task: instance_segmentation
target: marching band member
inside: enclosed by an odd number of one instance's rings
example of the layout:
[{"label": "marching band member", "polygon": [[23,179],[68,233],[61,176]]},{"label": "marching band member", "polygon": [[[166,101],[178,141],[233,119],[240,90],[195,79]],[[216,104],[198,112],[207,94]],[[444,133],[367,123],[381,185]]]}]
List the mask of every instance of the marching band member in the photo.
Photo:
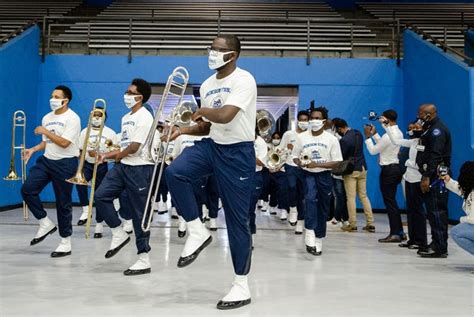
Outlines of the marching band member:
[{"label": "marching band member", "polygon": [[[101,152],[104,152],[108,150],[108,146],[105,141],[110,142],[113,144],[117,144],[116,133],[110,128],[105,125],[106,118],[108,117],[102,118],[102,111],[96,111],[91,120],[91,126],[88,143],[89,147],[85,157],[85,161],[83,170],[84,176],[87,181],[91,181],[93,172],[96,154],[94,150],[96,142],[100,143],[99,147]],[[80,226],[86,224],[88,213],[89,199],[88,186],[80,185],[76,185],[76,187],[80,203],[82,207],[82,213],[77,224]],[[95,185],[97,191],[108,170],[107,161],[97,166],[96,182]],[[103,231],[103,219],[96,213],[96,223],[94,238],[101,238]],[[79,149],[83,148],[87,131],[87,127],[81,131],[79,139]],[[102,120],[104,120],[104,125],[101,136],[101,140],[97,141],[99,130],[102,124]]]},{"label": "marching band member", "polygon": [[[304,171],[294,163],[292,155],[289,155],[285,165],[285,171],[288,183],[289,212],[289,221],[290,225],[295,226],[296,224],[295,234],[302,234],[303,230],[304,218]],[[297,117],[297,126],[295,130],[286,131],[283,135],[281,145],[283,149],[293,150],[298,135],[308,129],[309,122],[309,115],[307,111],[299,111]]]},{"label": "marching band member", "polygon": [[209,228],[212,232],[217,230],[217,224],[218,212],[220,208],[219,205],[219,197],[216,179],[214,175],[212,175],[207,178],[206,191],[206,205],[209,211]]},{"label": "marching band member", "polygon": [[21,189],[23,199],[32,213],[39,222],[39,228],[35,237],[31,241],[30,245],[34,245],[44,240],[46,236],[56,231],[56,226],[48,217],[39,196],[40,192],[51,182],[55,193],[58,224],[61,241],[57,249],[51,253],[51,257],[59,257],[71,255],[72,215],[72,192],[73,184],[66,182],[66,179],[73,177],[77,169],[79,150],[78,146],[81,127],[79,116],[69,108],[69,104],[72,99],[72,92],[67,86],[58,86],[51,92],[50,107],[52,111],[43,117],[42,124],[34,130],[35,134],[42,136],[42,142],[24,151],[23,159],[27,161],[35,152],[44,150],[44,154],[38,158],[35,165],[31,168],[24,184]]},{"label": "marching band member", "polygon": [[199,123],[194,126],[177,129],[173,133],[173,139],[180,134],[203,135],[210,133],[210,137],[197,142],[181,154],[166,171],[166,177],[170,191],[186,222],[189,235],[177,266],[184,267],[192,263],[203,249],[213,240],[211,235],[199,218],[196,199],[193,194],[192,180],[212,174],[215,175],[219,190],[219,195],[222,200],[226,219],[230,248],[236,276],[231,290],[217,305],[217,309],[231,309],[250,304],[251,298],[247,276],[250,270],[251,254],[251,236],[249,224],[249,216],[250,194],[254,190],[255,158],[255,151],[253,146],[256,116],[256,105],[257,89],[254,77],[248,72],[236,66],[240,51],[240,42],[235,35],[219,35],[213,42],[209,52],[209,67],[217,72],[206,80],[200,88],[201,108],[194,113],[193,120]]},{"label": "marching band member", "polygon": [[106,175],[95,195],[97,211],[111,229],[112,237],[110,248],[105,255],[106,259],[112,257],[131,240],[121,225],[121,222],[112,202],[125,190],[128,196],[128,204],[131,210],[138,254],[138,261],[123,273],[127,275],[136,275],[150,273],[151,267],[149,256],[150,247],[149,242],[150,232],[144,232],[141,227],[142,220],[153,170],[153,163],[142,158],[139,148],[145,142],[153,122],[153,118],[151,114],[143,105],[149,98],[151,94],[151,85],[143,79],[134,79],[124,95],[124,103],[131,111],[122,117],[120,150],[100,154],[99,160],[113,158],[121,163],[115,165]]},{"label": "marching band member", "polygon": [[[309,124],[311,130],[299,134],[293,152],[294,162],[305,170],[306,191],[305,200],[306,209],[305,210],[305,240],[307,252],[315,256],[321,255],[322,251],[323,239],[326,235],[326,221],[329,210],[333,184],[331,173],[331,169],[342,161],[342,156],[339,142],[335,136],[329,133],[324,130],[324,124],[328,117],[328,110],[322,106],[311,110]],[[308,153],[311,159],[310,163],[300,161],[300,153]]]},{"label": "marching band member", "polygon": [[[160,181],[158,192],[158,197],[155,198],[155,201],[153,206],[153,210],[157,210],[159,214],[164,214],[168,212],[168,204],[167,206],[168,198],[168,188],[166,182],[163,177]],[[167,155],[172,155],[174,144],[174,140],[168,144]],[[158,132],[162,135],[164,130],[164,126],[162,124],[158,126]],[[168,165],[164,162],[163,174]],[[166,148],[166,144],[164,142],[162,143],[163,149]],[[157,168],[160,168],[159,164]]]},{"label": "marching band member", "polygon": [[[270,174],[270,214],[276,214],[278,209],[280,212],[280,221],[286,221],[288,216],[288,184],[286,175],[285,170],[283,166],[279,167],[276,169],[272,168],[268,163],[268,157],[267,160],[267,166],[269,170]],[[282,154],[284,150],[280,145],[281,143],[281,137],[279,132],[274,132],[272,135],[272,143],[270,146],[270,150],[276,151]]]}]

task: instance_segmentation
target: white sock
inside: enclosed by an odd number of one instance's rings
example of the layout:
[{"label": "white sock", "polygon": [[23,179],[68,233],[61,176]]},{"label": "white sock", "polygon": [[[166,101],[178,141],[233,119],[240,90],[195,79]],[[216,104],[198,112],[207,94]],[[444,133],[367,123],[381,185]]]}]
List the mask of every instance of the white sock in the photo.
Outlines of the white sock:
[{"label": "white sock", "polygon": [[251,297],[250,291],[248,285],[248,280],[247,275],[236,275],[234,281],[232,285],[232,287],[228,293],[221,301],[228,302],[240,301],[243,300],[250,299]]},{"label": "white sock", "polygon": [[97,223],[95,227],[95,233],[103,233],[103,222],[99,222],[101,223]]},{"label": "white sock", "polygon": [[123,226],[119,226],[115,228],[113,228],[111,229],[112,233],[112,239],[111,244],[109,250],[115,249],[117,247],[123,243],[128,238],[128,234],[126,233],[122,227]]},{"label": "white sock", "polygon": [[317,252],[322,252],[323,243],[323,239],[321,238],[315,238],[315,244]]},{"label": "white sock", "polygon": [[186,222],[183,217],[179,216],[179,222],[178,231],[184,232],[185,230],[186,232]]},{"label": "white sock", "polygon": [[194,220],[186,223],[189,234],[182,252],[181,257],[185,257],[190,255],[196,251],[211,235],[199,218],[197,218]]},{"label": "white sock", "polygon": [[310,247],[314,247],[316,244],[316,239],[315,235],[314,230],[310,229],[305,229],[305,244]]},{"label": "white sock", "polygon": [[56,252],[70,252],[71,250],[71,237],[65,237],[67,238],[62,238],[58,246],[55,251]]},{"label": "white sock", "polygon": [[55,225],[47,216],[39,220],[39,227],[37,232],[35,236],[35,238],[39,238],[43,236],[53,229],[55,226]]},{"label": "white sock", "polygon": [[119,199],[117,198],[118,199],[114,199],[113,202],[114,207],[116,211],[119,211],[121,206],[120,205]]},{"label": "white sock", "polygon": [[149,253],[143,252],[145,253],[142,253],[138,254],[138,260],[130,267],[128,268],[131,270],[141,270],[149,268],[151,268],[151,265],[149,257]]},{"label": "white sock", "polygon": [[88,206],[82,206],[82,213],[79,219],[82,220],[86,220],[88,215]]}]

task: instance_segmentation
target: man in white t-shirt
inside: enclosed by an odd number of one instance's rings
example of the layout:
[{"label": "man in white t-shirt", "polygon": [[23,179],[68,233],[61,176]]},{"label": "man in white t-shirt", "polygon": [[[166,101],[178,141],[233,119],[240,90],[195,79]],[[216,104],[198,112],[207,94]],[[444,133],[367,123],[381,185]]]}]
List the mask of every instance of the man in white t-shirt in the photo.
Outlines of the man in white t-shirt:
[{"label": "man in white t-shirt", "polygon": [[138,258],[137,262],[124,271],[124,275],[138,275],[152,272],[149,256],[150,247],[149,242],[150,232],[144,232],[141,226],[153,170],[153,163],[143,158],[140,147],[146,140],[153,123],[153,116],[143,105],[149,98],[151,94],[151,85],[143,79],[134,79],[124,95],[124,103],[130,111],[123,116],[121,123],[121,132],[120,149],[106,153],[102,153],[99,158],[101,161],[112,158],[119,162],[109,171],[103,180],[95,195],[96,209],[99,216],[103,218],[112,231],[112,239],[110,247],[104,257],[109,258],[113,256],[131,240],[123,227],[113,204],[113,200],[119,197],[124,190],[128,194],[127,207],[131,208]]},{"label": "man in white t-shirt", "polygon": [[42,142],[35,146],[24,151],[24,160],[29,160],[33,153],[44,150],[44,154],[38,158],[35,164],[30,170],[25,182],[22,187],[21,191],[23,198],[31,212],[39,221],[40,226],[36,235],[30,244],[34,245],[44,240],[46,236],[56,231],[56,226],[48,217],[39,196],[40,192],[51,182],[55,193],[58,224],[61,241],[57,249],[51,253],[51,257],[63,257],[71,254],[72,216],[72,191],[73,185],[65,180],[74,176],[77,168],[77,158],[79,154],[78,144],[81,125],[79,116],[69,108],[69,104],[72,99],[72,92],[67,86],[58,86],[51,92],[50,107],[52,111],[43,117],[42,124],[35,129],[34,134],[42,136]]},{"label": "man in white t-shirt", "polygon": [[[106,120],[107,115],[102,119],[102,111],[96,111],[93,116],[89,135],[88,147],[83,168],[83,173],[86,180],[90,181],[92,178],[95,160],[95,151],[94,151],[102,120]],[[77,224],[80,226],[86,224],[88,213],[89,199],[88,186],[80,185],[76,185],[79,200],[83,210]],[[109,151],[106,142],[110,142],[113,144],[118,144],[116,134],[111,128],[104,125],[101,137],[99,141],[99,148],[101,152]],[[96,190],[98,189],[108,170],[107,162],[99,164],[98,163],[95,186]],[[103,219],[96,213],[96,223],[94,238],[102,238],[103,228]],[[79,148],[81,152],[84,146],[87,129],[87,127],[81,131],[79,139]]]},{"label": "man in white t-shirt", "polygon": [[217,72],[206,80],[200,88],[201,108],[194,113],[193,119],[198,124],[191,127],[176,128],[173,134],[173,140],[180,134],[203,135],[209,134],[210,138],[205,138],[186,150],[170,165],[165,173],[170,192],[178,206],[182,210],[189,234],[177,266],[182,268],[192,263],[203,249],[211,243],[212,237],[198,216],[196,199],[193,194],[192,180],[213,174],[216,178],[225,213],[230,248],[236,276],[231,290],[217,305],[217,309],[231,309],[249,304],[251,299],[247,278],[251,261],[251,236],[249,224],[249,209],[251,193],[254,189],[255,161],[254,143],[255,133],[257,86],[254,77],[248,72],[236,66],[240,51],[240,42],[235,35],[219,35],[213,42],[209,52],[209,67]]},{"label": "man in white t-shirt", "polygon": [[[323,238],[326,236],[326,221],[329,211],[333,185],[333,181],[330,170],[343,160],[339,143],[336,137],[324,130],[325,121],[329,118],[327,108],[319,107],[312,110],[310,114],[309,130],[298,135],[297,140],[292,153],[294,162],[305,170],[306,193],[305,196],[305,242],[307,252],[316,256],[321,255],[322,251]],[[303,153],[309,155],[310,162],[302,162],[299,156]]]},{"label": "man in white t-shirt", "polygon": [[[292,227],[296,225],[295,234],[302,234],[304,222],[304,175],[303,170],[294,163],[292,155],[288,155],[287,161],[285,165],[285,170],[288,182],[288,188],[289,208],[290,212],[288,221]],[[308,111],[299,111],[297,117],[297,126],[295,130],[290,130],[284,133],[281,142],[281,147],[289,150],[293,150],[298,135],[308,130],[309,122],[309,115]]]}]

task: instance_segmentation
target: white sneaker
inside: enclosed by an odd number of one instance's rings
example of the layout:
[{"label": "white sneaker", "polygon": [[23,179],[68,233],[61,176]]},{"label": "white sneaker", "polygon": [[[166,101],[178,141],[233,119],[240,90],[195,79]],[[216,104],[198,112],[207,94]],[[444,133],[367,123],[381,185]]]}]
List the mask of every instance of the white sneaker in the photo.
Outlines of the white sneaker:
[{"label": "white sneaker", "polygon": [[304,225],[304,220],[298,220],[296,226],[295,230],[295,234],[301,234],[303,233]]},{"label": "white sneaker", "polygon": [[203,204],[202,207],[202,217],[203,221],[208,221],[209,219],[209,211],[207,207]]},{"label": "white sneaker", "polygon": [[323,239],[321,238],[315,238],[315,244],[316,250],[319,254],[320,253],[322,252],[323,244]]},{"label": "white sneaker", "polygon": [[121,225],[117,227],[111,229],[112,233],[112,238],[111,242],[110,247],[105,256],[107,258],[109,258],[115,255],[118,251],[130,241],[130,238]]},{"label": "white sneaker", "polygon": [[286,221],[288,217],[288,213],[287,210],[284,209],[280,209],[280,220],[282,221]]},{"label": "white sneaker", "polygon": [[209,229],[212,231],[216,231],[217,229],[217,218],[210,218],[209,225]]},{"label": "white sneaker", "polygon": [[82,213],[80,217],[79,218],[77,225],[83,225],[87,222],[88,214],[88,206],[82,206]]},{"label": "white sneaker", "polygon": [[119,199],[117,198],[113,200],[113,204],[116,211],[119,211],[121,206],[120,205]]},{"label": "white sneaker", "polygon": [[296,207],[290,207],[289,219],[288,220],[290,224],[290,225],[295,226],[297,222],[297,215],[298,215]]},{"label": "white sneaker", "polygon": [[96,224],[95,229],[94,238],[102,238],[104,225],[103,226],[103,222],[101,222]]},{"label": "white sneaker", "polygon": [[149,253],[143,252],[145,253],[142,253],[138,254],[138,260],[130,267],[125,272],[124,270],[124,275],[137,275],[146,274],[151,272],[151,265],[149,257]]},{"label": "white sneaker", "polygon": [[234,281],[230,290],[226,296],[217,304],[217,309],[224,309],[237,308],[251,303],[251,296],[248,284],[248,279],[246,275],[236,275]]},{"label": "white sneaker", "polygon": [[123,223],[123,230],[128,234],[134,233],[133,232],[133,221],[131,220],[124,220]]},{"label": "white sneaker", "polygon": [[209,239],[211,235],[208,231],[203,223],[198,218],[194,220],[186,223],[189,234],[187,239],[183,250],[180,257],[186,257],[194,253],[197,249],[203,245],[205,241]]},{"label": "white sneaker", "polygon": [[70,237],[62,238],[58,246],[55,251],[51,253],[51,257],[61,257],[66,256],[71,254],[71,237],[69,236]]},{"label": "white sneaker", "polygon": [[167,212],[167,206],[166,202],[161,202],[161,200],[158,204],[158,209],[157,209],[159,214],[163,214]]}]

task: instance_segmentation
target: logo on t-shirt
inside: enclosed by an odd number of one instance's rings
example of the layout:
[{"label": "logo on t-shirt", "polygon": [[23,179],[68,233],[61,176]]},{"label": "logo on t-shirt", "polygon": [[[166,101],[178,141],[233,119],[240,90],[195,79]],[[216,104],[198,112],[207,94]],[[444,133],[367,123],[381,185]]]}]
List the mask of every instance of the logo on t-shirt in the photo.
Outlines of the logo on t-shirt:
[{"label": "logo on t-shirt", "polygon": [[221,97],[219,96],[218,96],[214,98],[211,103],[211,107],[214,108],[221,108],[223,106],[223,102]]}]

